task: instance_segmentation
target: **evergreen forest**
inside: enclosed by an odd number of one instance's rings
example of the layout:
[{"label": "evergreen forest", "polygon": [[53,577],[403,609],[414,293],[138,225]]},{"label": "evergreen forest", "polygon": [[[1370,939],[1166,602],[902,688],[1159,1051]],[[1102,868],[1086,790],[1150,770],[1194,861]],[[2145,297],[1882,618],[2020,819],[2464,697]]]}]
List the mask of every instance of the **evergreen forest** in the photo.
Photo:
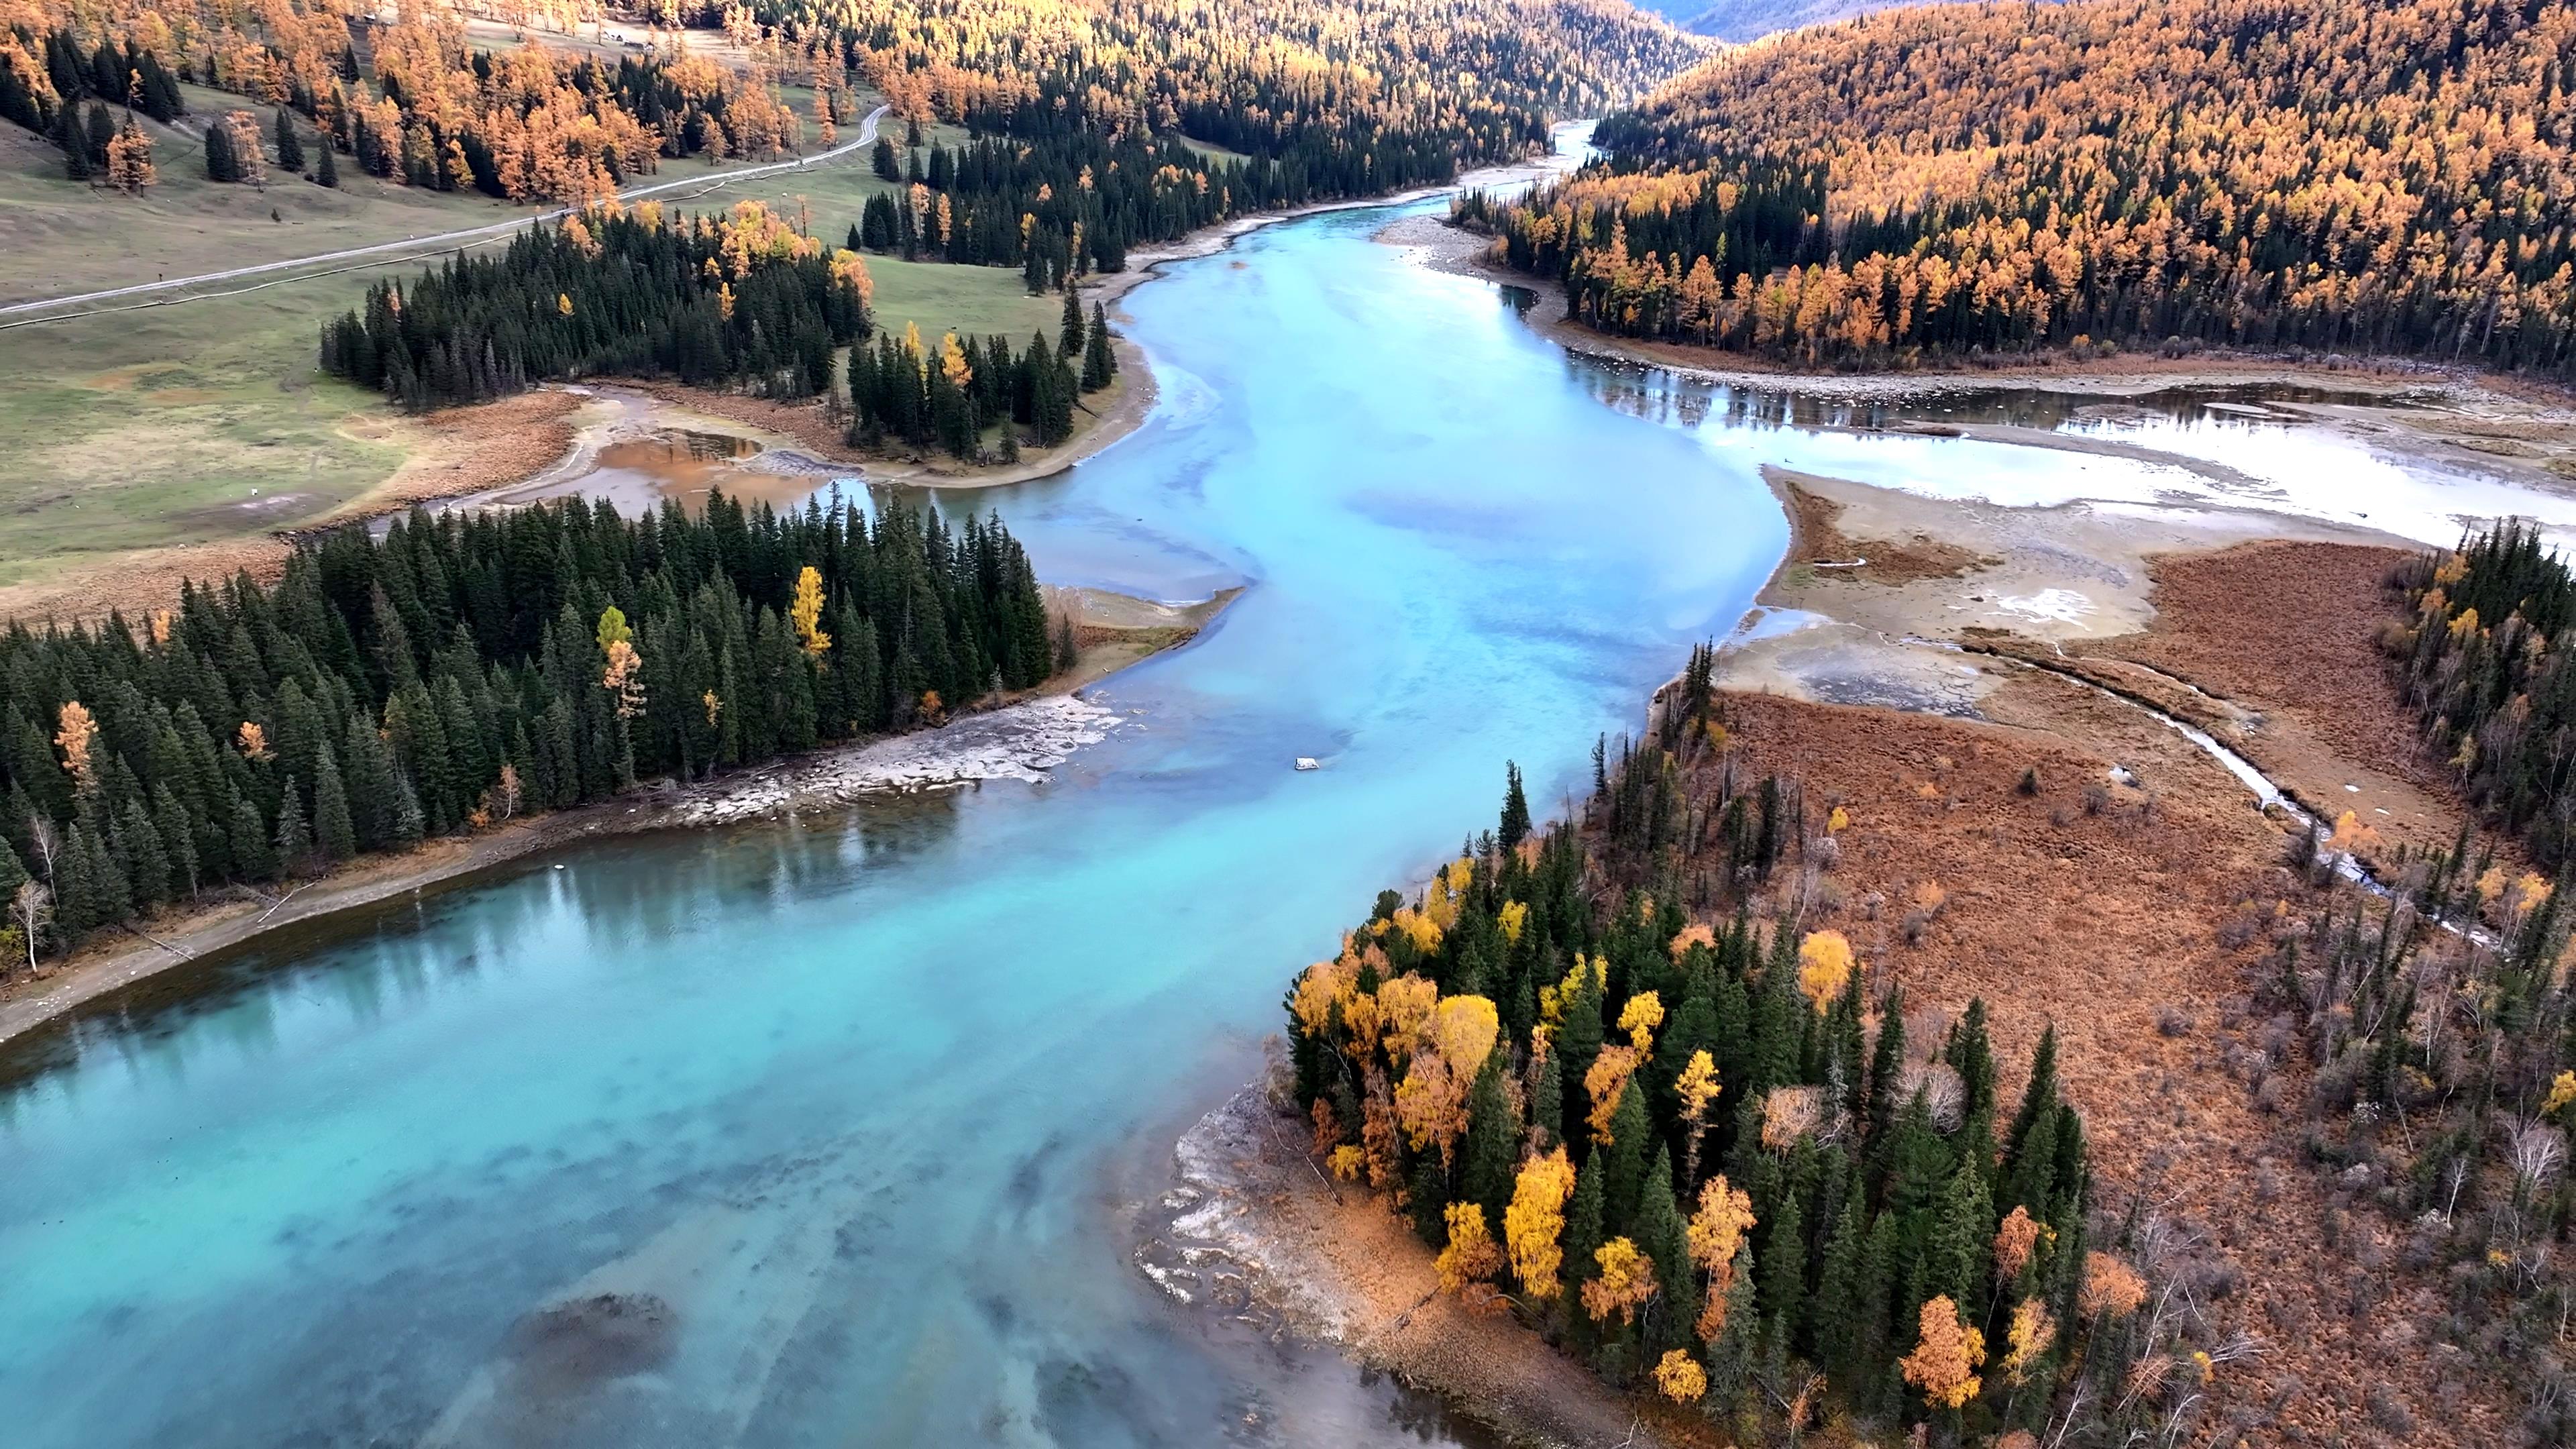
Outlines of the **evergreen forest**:
[{"label": "evergreen forest", "polygon": [[672,504],[634,521],[584,501],[396,520],[380,539],[357,527],[303,541],[273,586],[248,577],[186,587],[176,608],[148,619],[0,633],[0,901],[12,909],[13,949],[34,957],[233,883],[267,889],[371,852],[604,798],[647,778],[690,779],[822,745],[938,722],[948,711],[1042,683],[1070,660],[1070,639],[1051,623],[1026,554],[997,519],[948,526],[936,514],[834,501],[782,515],[715,496],[695,519]]},{"label": "evergreen forest", "polygon": [[414,410],[486,401],[546,380],[608,374],[671,377],[695,386],[743,386],[764,397],[810,398],[830,387],[835,349],[867,335],[871,284],[862,261],[847,250],[830,255],[759,203],[745,200],[726,215],[664,218],[649,200],[631,211],[606,203],[552,226],[536,223],[495,256],[457,255],[404,288],[388,280],[371,285],[365,304],[323,327],[318,362],[324,372],[373,389]]},{"label": "evergreen forest", "polygon": [[1522,199],[1462,198],[1457,219],[1492,233],[1502,262],[1564,283],[1569,315],[1609,332],[1722,347],[1808,366],[1894,366],[2059,348],[2223,346],[2417,356],[2564,377],[2576,369],[2576,116],[2562,78],[2576,61],[2576,4],[2547,0],[2076,0],[1899,8],[1724,53],[1598,126],[1605,158]]},{"label": "evergreen forest", "polygon": [[2096,1215],[2082,1121],[2059,1094],[2053,1032],[2043,1037],[2020,1094],[2007,1096],[1980,1001],[1952,1019],[1872,991],[1840,931],[1803,928],[1799,880],[1832,868],[1838,819],[1814,819],[1795,781],[1739,778],[1728,752],[1709,650],[1698,650],[1646,743],[1596,751],[1595,789],[1576,822],[1538,829],[1514,770],[1497,830],[1469,843],[1416,900],[1386,891],[1337,956],[1303,972],[1286,998],[1295,1101],[1312,1123],[1312,1149],[1337,1177],[1383,1192],[1438,1255],[1440,1284],[1475,1310],[1512,1313],[1615,1382],[1706,1414],[1747,1443],[1793,1438],[1835,1406],[1864,1425],[1926,1425],[1950,1443],[2061,1424],[2104,1444],[2157,1413],[2121,1390],[2139,1364],[2171,1367],[2142,1275],[2123,1254],[2123,1226]]}]

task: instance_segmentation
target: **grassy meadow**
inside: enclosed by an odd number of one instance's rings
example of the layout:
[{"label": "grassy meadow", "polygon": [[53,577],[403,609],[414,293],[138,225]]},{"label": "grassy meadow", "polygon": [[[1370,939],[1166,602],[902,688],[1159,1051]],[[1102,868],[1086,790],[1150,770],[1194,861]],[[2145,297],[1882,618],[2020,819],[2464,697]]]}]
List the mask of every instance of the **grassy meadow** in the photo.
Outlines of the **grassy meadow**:
[{"label": "grassy meadow", "polygon": [[[219,287],[230,294],[0,329],[0,552],[0,586],[41,582],[55,571],[136,550],[224,542],[309,523],[361,498],[391,475],[437,424],[401,416],[374,395],[319,376],[313,358],[320,323],[356,303],[374,278],[417,273],[414,257],[320,275],[246,279]],[[526,211],[473,195],[414,192],[342,166],[339,192],[283,175],[261,188],[208,182],[202,165],[202,123],[239,99],[188,86],[192,118],[154,130],[159,183],[138,199],[66,181],[52,145],[13,126],[0,125],[0,245],[24,262],[0,273],[0,303],[237,267],[503,220]],[[869,257],[880,325],[1026,337],[1057,322],[1059,302],[1024,294],[1016,269],[960,267]],[[673,205],[696,210],[752,196],[787,211],[806,206],[816,233],[837,246],[870,196],[891,188],[871,175],[864,150],[807,171],[752,178]],[[674,161],[655,180],[703,171],[717,184],[727,169]],[[964,135],[940,127],[932,139],[955,145]]]}]

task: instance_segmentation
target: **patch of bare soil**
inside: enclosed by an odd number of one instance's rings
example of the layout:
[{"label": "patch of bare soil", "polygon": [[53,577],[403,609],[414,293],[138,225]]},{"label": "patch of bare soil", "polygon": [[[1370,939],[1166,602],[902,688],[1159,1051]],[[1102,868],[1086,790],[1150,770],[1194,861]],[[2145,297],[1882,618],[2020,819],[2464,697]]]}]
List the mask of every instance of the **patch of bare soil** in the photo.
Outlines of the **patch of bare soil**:
[{"label": "patch of bare soil", "polygon": [[[1902,539],[1858,541],[1845,536],[1836,526],[1846,505],[1807,489],[1783,475],[1777,484],[1792,514],[1792,535],[1795,554],[1819,570],[1831,569],[1830,577],[1894,586],[1926,579],[1957,577],[2002,561],[1937,538],[1921,529]],[[1819,582],[1829,576],[1819,571]]]},{"label": "patch of bare soil", "polygon": [[[2018,671],[1981,701],[1990,723],[1735,693],[1727,705],[1743,768],[1795,774],[1850,816],[1824,896],[1825,922],[1848,933],[1880,985],[1902,983],[1910,1009],[1958,1013],[1973,996],[1987,1000],[1998,1055],[2023,1070],[2043,1028],[2057,1026],[2065,1091],[2084,1114],[2098,1175],[2097,1201],[2117,1217],[2134,1206],[2173,1225],[2161,1262],[2221,1332],[2243,1329],[2267,1347],[2257,1363],[2218,1370],[2197,1443],[2393,1445],[2367,1405],[2376,1387],[2409,1408],[2417,1426],[2406,1444],[2497,1443],[2509,1422],[2501,1384],[2453,1351],[2420,1344],[2403,1327],[2440,1314],[2439,1288],[2396,1270],[2397,1245],[2382,1226],[2338,1213],[2301,1154],[2299,1112],[2310,1072],[2291,1041],[2269,1050],[2266,1024],[2246,1019],[2245,955],[2227,945],[2290,880],[2280,866],[2288,836],[2217,763],[2169,729],[2127,705],[2045,672]],[[1906,924],[1927,883],[1939,887],[1942,904],[1913,929]]]},{"label": "patch of bare soil", "polygon": [[600,379],[675,405],[738,422],[795,440],[798,445],[821,459],[858,466],[861,460],[846,444],[843,425],[815,402],[782,402],[736,393],[697,388],[661,380],[641,379]]},{"label": "patch of bare soil", "polygon": [[572,446],[575,430],[569,418],[581,400],[556,390],[537,390],[477,406],[440,410],[410,425],[421,437],[404,464],[387,480],[332,514],[327,524],[399,510],[421,502],[476,493],[523,481],[560,459]]}]

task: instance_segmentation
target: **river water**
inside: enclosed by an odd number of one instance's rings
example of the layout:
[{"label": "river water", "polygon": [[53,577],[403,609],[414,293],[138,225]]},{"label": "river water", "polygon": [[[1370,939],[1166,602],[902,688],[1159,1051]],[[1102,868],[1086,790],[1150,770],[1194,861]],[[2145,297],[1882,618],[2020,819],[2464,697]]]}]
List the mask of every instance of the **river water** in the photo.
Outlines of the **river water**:
[{"label": "river water", "polygon": [[1387,214],[1357,210],[1269,228],[1130,295],[1134,335],[1153,354],[1164,400],[1139,434],[1062,478],[945,502],[1002,511],[1050,579],[1178,599],[1249,586],[1210,633],[1096,690],[1126,725],[1042,782],[870,804],[826,817],[582,848],[327,930],[282,938],[18,1044],[0,1111],[0,1439],[11,1445],[1415,1444],[1452,1442],[1460,1430],[1325,1353],[1230,1339],[1158,1296],[1127,1261],[1122,1211],[1153,1191],[1173,1133],[1247,1073],[1288,981],[1387,885],[1413,880],[1495,816],[1506,758],[1520,761],[1544,810],[1582,783],[1594,735],[1623,728],[1692,642],[1732,627],[1785,544],[1762,461],[1971,489],[1981,480],[2151,496],[2175,470],[2030,449],[1789,429],[1720,395],[1577,362],[1528,331],[1496,287],[1427,270],[1368,238]]}]

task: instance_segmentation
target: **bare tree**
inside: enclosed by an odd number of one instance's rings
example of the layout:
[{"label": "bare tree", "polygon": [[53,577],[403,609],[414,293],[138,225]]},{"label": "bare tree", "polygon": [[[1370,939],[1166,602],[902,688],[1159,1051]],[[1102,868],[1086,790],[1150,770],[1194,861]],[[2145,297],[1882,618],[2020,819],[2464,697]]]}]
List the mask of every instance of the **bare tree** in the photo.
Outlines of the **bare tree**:
[{"label": "bare tree", "polygon": [[28,818],[29,835],[32,851],[36,855],[48,886],[54,882],[55,864],[59,848],[59,838],[51,819],[41,811],[30,811]]},{"label": "bare tree", "polygon": [[22,883],[11,897],[7,909],[9,918],[20,930],[24,938],[29,970],[35,971],[38,942],[53,918],[52,892],[44,885],[31,879]]}]

